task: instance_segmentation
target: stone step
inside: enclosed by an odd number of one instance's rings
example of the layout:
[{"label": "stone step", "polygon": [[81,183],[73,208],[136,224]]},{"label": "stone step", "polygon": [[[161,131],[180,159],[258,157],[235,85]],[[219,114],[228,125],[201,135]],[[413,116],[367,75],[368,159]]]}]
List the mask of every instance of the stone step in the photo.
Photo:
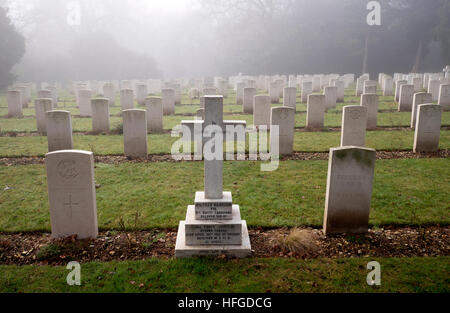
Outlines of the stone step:
[{"label": "stone step", "polygon": [[175,250],[175,256],[176,258],[205,257],[214,257],[224,255],[228,257],[239,258],[245,258],[251,256],[251,247],[246,221],[242,219],[242,226],[241,230],[242,234],[242,244],[240,245],[186,245],[185,237],[185,221],[181,221],[179,225],[178,233]]}]

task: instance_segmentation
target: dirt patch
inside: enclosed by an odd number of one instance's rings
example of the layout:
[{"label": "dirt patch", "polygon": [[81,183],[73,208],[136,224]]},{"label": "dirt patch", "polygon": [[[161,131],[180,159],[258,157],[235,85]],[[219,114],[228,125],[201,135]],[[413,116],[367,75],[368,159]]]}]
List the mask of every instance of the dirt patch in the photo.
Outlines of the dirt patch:
[{"label": "dirt patch", "polygon": [[[287,236],[293,231],[286,228],[269,230],[259,229],[250,229],[249,233],[252,246],[253,257],[265,258],[272,257],[292,257],[308,259],[321,257],[334,258],[359,257],[407,257],[418,256],[425,257],[450,255],[450,227],[431,226],[422,228],[402,227],[394,227],[382,229],[373,229],[364,235],[336,235],[325,237],[320,229],[303,228],[302,233],[309,234],[306,238],[313,238],[302,252],[293,252],[277,244],[281,236]],[[0,234],[0,264],[26,265],[30,264],[47,265],[64,265],[73,259],[82,262],[100,261],[105,262],[109,261],[142,260],[154,257],[167,259],[174,257],[174,251],[177,233],[173,230],[152,230],[154,231],[120,232],[113,231],[101,232],[96,240],[76,240],[75,236],[60,240],[52,240],[49,234],[43,233],[21,234]]]},{"label": "dirt patch", "polygon": [[[133,159],[123,156],[94,156],[95,163],[101,163],[117,165],[125,163],[147,163],[170,162],[193,162],[195,161],[174,160],[171,155],[165,154],[159,155],[150,155],[145,159]],[[415,153],[411,151],[377,151],[376,155],[377,159],[410,159],[433,158],[449,158],[450,156],[449,150],[445,149],[434,153]],[[0,158],[0,165],[6,166],[27,165],[44,164],[45,161],[44,157],[12,157],[8,158]],[[293,160],[329,160],[329,153],[325,152],[296,152],[289,156],[285,156],[281,158],[282,161]],[[248,160],[248,155],[246,155],[246,160]]]}]

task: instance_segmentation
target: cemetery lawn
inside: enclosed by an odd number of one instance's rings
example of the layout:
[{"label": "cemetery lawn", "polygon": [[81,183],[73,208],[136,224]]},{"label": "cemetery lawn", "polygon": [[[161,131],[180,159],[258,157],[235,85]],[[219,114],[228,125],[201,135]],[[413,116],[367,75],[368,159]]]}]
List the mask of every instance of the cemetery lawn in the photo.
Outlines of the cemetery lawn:
[{"label": "cemetery lawn", "polygon": [[[97,191],[97,200],[99,228],[103,230],[121,229],[124,223],[126,230],[173,229],[185,218],[187,204],[193,204],[195,192],[203,189],[203,162],[161,163],[127,163],[115,165],[96,162],[95,178],[100,187]],[[263,227],[306,226],[321,227],[324,207],[328,161],[283,161],[276,172],[260,172],[261,162],[224,162],[224,189],[233,192],[233,202],[240,205],[242,217],[250,227]],[[450,221],[450,212],[448,204],[448,189],[450,185],[450,158],[433,159],[397,159],[376,161],[371,214],[369,222],[372,226],[395,225],[448,225]],[[27,165],[23,166],[0,166],[0,231],[9,232],[50,231],[45,165]]]},{"label": "cemetery lawn", "polygon": [[[69,272],[65,267],[37,266],[0,266],[0,293],[35,292],[53,293],[58,292],[85,292],[89,293],[100,292],[127,292],[131,293],[154,292],[172,293],[209,292],[272,293],[281,292],[293,293],[304,292],[386,292],[397,293],[450,292],[448,276],[450,268],[450,257],[429,257],[415,258],[380,258],[370,259],[362,258],[305,260],[290,258],[272,258],[264,259],[252,258],[243,260],[199,259],[176,260],[152,259],[141,261],[113,262],[104,263],[94,262],[81,265],[81,286],[67,286],[66,277]],[[377,261],[381,264],[382,274],[381,286],[368,286],[366,282],[367,271],[366,266],[369,261]]]},{"label": "cemetery lawn", "polygon": [[[25,136],[21,137],[0,137],[0,157],[19,157],[44,156],[48,150],[47,137],[39,136]],[[414,132],[408,129],[384,131],[382,130],[374,131],[368,131],[366,138],[366,146],[378,150],[396,151],[413,150]],[[294,133],[294,151],[301,152],[328,152],[330,147],[336,147],[340,146],[340,141],[341,133],[337,131],[309,132],[300,131]],[[123,155],[124,151],[123,140],[123,135],[100,135],[96,136],[82,135],[74,135],[74,149],[82,150],[93,151],[95,155]],[[180,138],[173,137],[169,134],[148,134],[148,140],[149,154],[171,154],[172,145]],[[440,145],[440,149],[446,149],[450,148],[450,130],[441,129]]]}]

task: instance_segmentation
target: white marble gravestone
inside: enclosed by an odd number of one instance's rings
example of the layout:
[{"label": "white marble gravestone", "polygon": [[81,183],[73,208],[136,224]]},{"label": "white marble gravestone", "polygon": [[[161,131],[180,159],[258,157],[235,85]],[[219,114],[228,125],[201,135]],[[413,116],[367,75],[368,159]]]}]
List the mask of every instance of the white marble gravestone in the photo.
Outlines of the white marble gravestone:
[{"label": "white marble gravestone", "polygon": [[439,144],[440,132],[442,116],[442,106],[433,104],[422,104],[418,106],[417,119],[416,124],[414,140],[414,145],[413,149],[415,153],[422,152],[436,152],[439,148]]},{"label": "white marble gravestone", "polygon": [[[284,107],[275,107],[271,109],[271,116],[270,129],[271,133],[270,138],[270,149],[271,153],[278,150],[280,155],[289,155],[293,153],[294,132],[295,128],[295,110],[292,108],[282,106]],[[274,125],[278,126],[278,132],[279,136],[274,136]],[[275,145],[279,145],[277,150]]]},{"label": "white marble gravestone", "polygon": [[146,97],[147,113],[147,131],[151,133],[159,133],[163,132],[163,109],[162,98],[158,97]]},{"label": "white marble gravestone", "polygon": [[257,92],[256,88],[244,88],[243,99],[243,112],[249,114],[253,114],[253,112],[254,98]]},{"label": "white marble gravestone", "polygon": [[419,93],[415,93],[413,99],[413,103],[411,117],[411,121],[410,126],[411,128],[415,128],[416,121],[417,117],[417,109],[418,105],[430,103],[432,103],[432,95],[429,93],[421,92]]},{"label": "white marble gravestone", "polygon": [[310,81],[304,81],[302,82],[302,86],[301,99],[302,103],[306,103],[310,94],[312,94],[312,82]]},{"label": "white marble gravestone", "polygon": [[356,146],[365,147],[365,141],[367,125],[367,108],[364,106],[360,106],[355,105],[351,106],[344,106],[343,111],[342,121],[341,138],[341,146]]},{"label": "white marble gravestone", "polygon": [[144,110],[135,109],[131,110],[126,110],[122,112],[123,116],[123,125],[124,147],[125,156],[132,158],[147,158],[148,154],[147,132],[147,128],[146,111]]},{"label": "white marble gravestone", "polygon": [[46,112],[47,133],[48,147],[48,151],[51,152],[61,150],[69,150],[73,149],[72,125],[71,116],[70,112],[64,111],[55,110]]},{"label": "white marble gravestone", "polygon": [[73,150],[63,150],[46,154],[45,161],[47,173],[48,191],[52,237],[55,238],[64,238],[69,236],[76,235],[78,239],[95,239],[98,234],[95,184],[94,179],[94,160],[92,152]]},{"label": "white marble gravestone", "polygon": [[326,110],[337,107],[336,106],[337,100],[337,87],[331,86],[326,86],[327,87],[324,87],[325,104],[325,108]]},{"label": "white marble gravestone", "polygon": [[405,85],[401,85],[400,90],[398,109],[399,112],[412,112],[412,108],[414,92],[414,86],[409,84],[403,84]]},{"label": "white marble gravestone", "polygon": [[367,109],[367,129],[373,129],[377,128],[377,121],[378,109],[379,99],[377,94],[362,94],[361,96],[361,100],[360,105],[366,107]]},{"label": "white marble gravestone", "polygon": [[337,233],[366,233],[368,230],[368,225],[372,192],[375,162],[376,156],[376,151],[372,149],[350,146],[336,148],[331,148],[329,158],[326,197],[323,230],[325,235]]},{"label": "white marble gravestone", "polygon": [[39,98],[35,100],[35,112],[36,116],[37,128],[38,133],[42,135],[46,135],[47,133],[47,119],[46,114],[47,112],[52,110],[52,99],[43,99]]},{"label": "white marble gravestone", "polygon": [[323,128],[324,126],[325,99],[325,95],[311,94],[308,96],[307,111],[306,124],[306,128],[310,129]]},{"label": "white marble gravestone", "polygon": [[[220,157],[214,157],[209,153],[205,153],[204,171],[205,191],[196,193],[194,205],[188,207],[185,221],[181,221],[178,230],[175,252],[176,258],[184,258],[198,256],[214,256],[225,255],[230,257],[243,258],[251,255],[251,247],[246,222],[241,219],[239,205],[233,205],[231,192],[223,192],[223,153],[219,153]],[[205,96],[205,119],[204,124],[205,152],[209,146],[212,151],[223,151],[223,132],[220,128],[224,126],[223,115],[223,96]]]},{"label": "white marble gravestone", "polygon": [[264,95],[256,95],[254,98],[254,105],[253,114],[254,120],[253,118],[253,123],[255,127],[263,126],[265,125],[269,129],[270,125],[271,109],[271,105],[270,96]]},{"label": "white marble gravestone", "polygon": [[297,92],[297,88],[295,87],[287,87],[283,89],[283,106],[289,107],[295,110],[296,110]]},{"label": "white marble gravestone", "polygon": [[175,113],[175,90],[173,89],[162,89],[162,94],[163,114],[166,115],[174,115]]},{"label": "white marble gravestone", "polygon": [[80,116],[85,117],[89,117],[92,115],[91,104],[92,95],[92,91],[87,89],[82,89],[78,91],[78,103],[80,112]]},{"label": "white marble gravestone", "polygon": [[8,117],[23,117],[23,113],[22,102],[21,98],[22,96],[21,92],[18,90],[9,90],[7,94],[8,113]]},{"label": "white marble gravestone", "polygon": [[147,85],[145,84],[137,84],[136,89],[137,89],[137,93],[136,97],[138,105],[143,106],[145,105],[145,101],[147,97],[148,93]]},{"label": "white marble gravestone", "polygon": [[108,133],[110,130],[109,102],[109,99],[105,98],[95,98],[91,100],[92,122],[92,129],[94,133]]},{"label": "white marble gravestone", "polygon": [[127,110],[134,109],[134,93],[132,89],[122,89],[120,92],[120,101],[122,110]]},{"label": "white marble gravestone", "polygon": [[439,91],[438,104],[442,106],[444,112],[445,111],[450,111],[450,84],[441,84],[440,87]]}]

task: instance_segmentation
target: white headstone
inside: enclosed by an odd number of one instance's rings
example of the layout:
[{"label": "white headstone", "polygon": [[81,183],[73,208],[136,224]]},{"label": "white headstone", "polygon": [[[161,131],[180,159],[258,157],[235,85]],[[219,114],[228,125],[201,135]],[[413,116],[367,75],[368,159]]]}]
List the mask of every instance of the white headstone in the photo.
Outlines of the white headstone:
[{"label": "white headstone", "polygon": [[306,128],[312,128],[310,129],[319,128],[323,128],[324,126],[325,99],[324,95],[311,94],[308,97],[307,109]]},{"label": "white headstone", "polygon": [[66,111],[59,111],[48,111],[46,114],[47,127],[48,151],[51,152],[61,150],[73,150],[72,125],[71,116],[70,112]]},{"label": "white headstone", "polygon": [[51,229],[53,238],[62,238],[76,235],[78,239],[95,239],[98,234],[95,184],[94,179],[94,161],[92,152],[73,150],[63,150],[46,154],[45,160],[47,172],[48,192],[50,211]]},{"label": "white headstone", "polygon": [[96,98],[91,100],[92,112],[92,126],[93,132],[98,133],[108,133],[110,130],[109,104],[109,99],[105,98]]},{"label": "white headstone", "polygon": [[418,105],[432,103],[432,95],[429,93],[422,92],[420,93],[415,93],[413,99],[413,103],[412,110],[410,128],[415,128],[416,121],[417,117],[417,109]]},{"label": "white headstone", "polygon": [[146,111],[144,110],[132,109],[134,110],[127,110],[123,111],[123,125],[124,147],[125,156],[132,158],[147,158],[148,153],[147,132],[147,128]]},{"label": "white headstone", "polygon": [[21,98],[22,96],[20,91],[18,90],[11,90],[7,92],[8,113],[8,117],[23,117],[23,113],[22,102]]},{"label": "white headstone", "polygon": [[153,133],[158,133],[163,132],[163,110],[162,99],[158,97],[147,97],[146,101],[147,105],[147,128],[148,132]]},{"label": "white headstone", "polygon": [[36,116],[37,128],[38,133],[42,135],[46,135],[47,133],[47,117],[46,113],[52,110],[52,99],[36,99],[35,102],[35,112]]},{"label": "white headstone", "polygon": [[[270,140],[270,151],[276,151],[275,147],[279,142],[279,148],[278,150],[280,155],[289,155],[293,153],[294,132],[295,126],[295,111],[293,108],[285,107],[273,107],[271,110],[271,118],[270,129],[271,133]],[[275,130],[273,128],[274,124],[278,126],[279,137],[278,138],[274,135],[273,131]]]},{"label": "white headstone", "polygon": [[377,94],[364,94],[362,95],[361,96],[361,100],[360,105],[366,107],[367,109],[367,129],[373,129],[377,128],[377,119],[378,109],[379,99]]},{"label": "white headstone", "polygon": [[351,106],[345,106],[343,109],[342,123],[341,136],[341,146],[356,146],[363,147],[365,146],[365,142],[367,123],[367,108],[364,106],[358,106],[355,105]]},{"label": "white headstone", "polygon": [[414,147],[413,149],[415,153],[420,152],[436,152],[439,148],[439,143],[440,133],[442,114],[442,106],[433,104],[422,104],[418,106],[416,126],[414,140]]}]

